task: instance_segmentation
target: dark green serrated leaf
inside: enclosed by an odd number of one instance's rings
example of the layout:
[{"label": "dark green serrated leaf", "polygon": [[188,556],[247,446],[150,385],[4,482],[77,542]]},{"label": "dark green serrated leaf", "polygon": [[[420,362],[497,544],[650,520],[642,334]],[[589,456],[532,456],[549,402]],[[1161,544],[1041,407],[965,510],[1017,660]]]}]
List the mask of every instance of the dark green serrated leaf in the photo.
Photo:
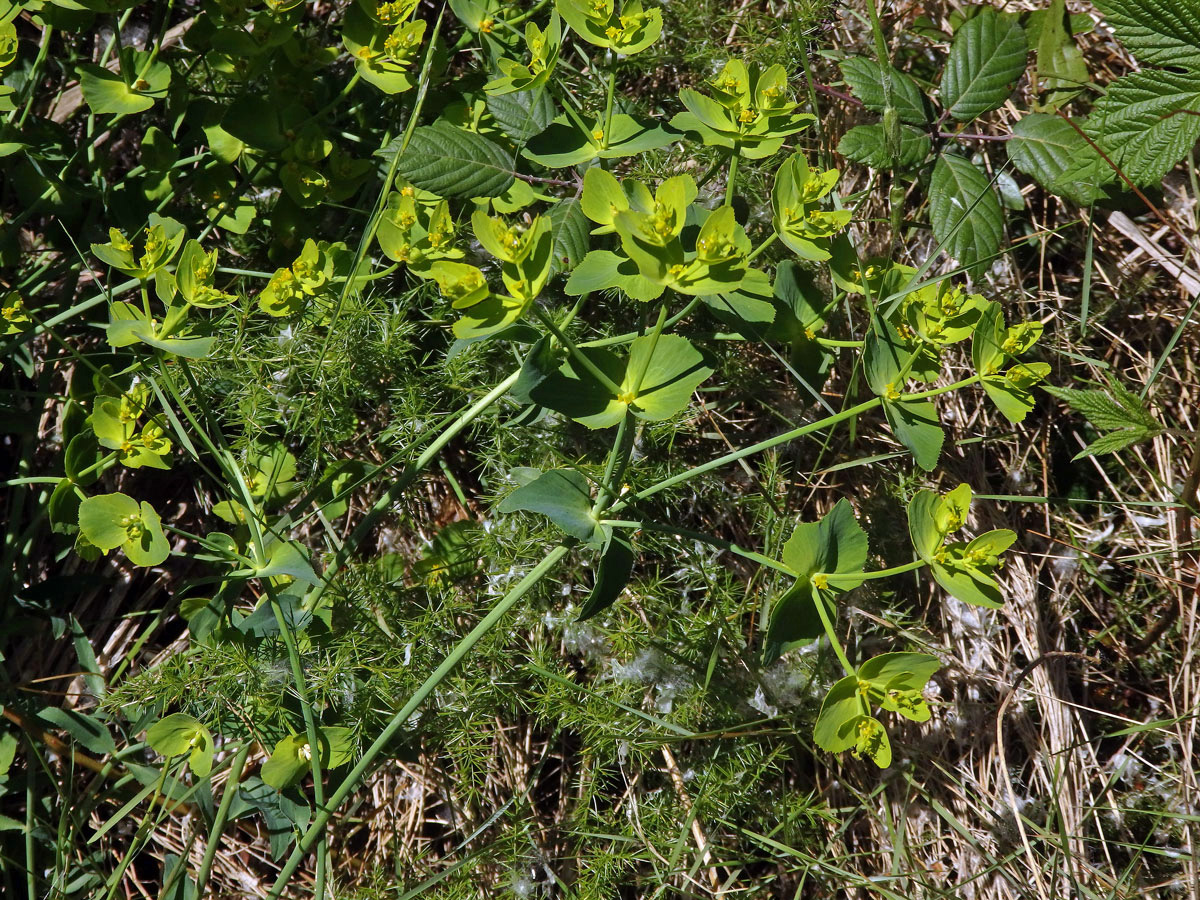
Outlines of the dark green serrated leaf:
[{"label": "dark green serrated leaf", "polygon": [[533,137],[548,128],[555,116],[555,105],[549,92],[543,86],[533,90],[502,94],[492,94],[487,96],[488,111],[499,126],[519,145],[527,142]]},{"label": "dark green serrated leaf", "polygon": [[1045,386],[1044,390],[1068,404],[1070,408],[1083,414],[1090,423],[1103,430],[1138,427],[1157,429],[1161,427],[1155,418],[1136,396],[1125,392],[1118,396],[1122,402],[1118,402],[1101,390],[1086,390]]},{"label": "dark green serrated leaf", "polygon": [[590,222],[584,214],[578,199],[561,200],[551,208],[548,214],[551,224],[551,232],[553,241],[552,260],[552,272],[563,272],[572,270],[578,266],[588,252]]},{"label": "dark green serrated leaf", "polygon": [[1077,461],[1084,458],[1112,453],[1155,436],[1158,432],[1150,429],[1138,427],[1113,431],[1106,434],[1091,443],[1073,457],[1071,461]]},{"label": "dark green serrated leaf", "polygon": [[999,252],[1002,242],[1004,226],[1003,212],[988,175],[969,160],[951,153],[940,157],[934,168],[930,185],[930,220],[935,236],[943,250],[965,267],[971,268],[981,261],[989,259]]},{"label": "dark green serrated leaf", "polygon": [[847,158],[875,169],[889,169],[893,168],[908,169],[919,165],[929,156],[932,146],[929,136],[907,124],[900,127],[900,154],[894,161],[887,150],[885,128],[881,123],[857,126],[849,130],[837,144],[837,152]]},{"label": "dark green serrated leaf", "polygon": [[954,118],[960,121],[968,121],[1004,105],[1025,70],[1027,47],[1024,31],[1015,17],[1000,13],[991,7],[984,7],[980,12],[960,27],[955,35],[943,74],[940,91],[941,100]]},{"label": "dark green serrated leaf", "polygon": [[[886,109],[886,100],[882,80],[883,69],[878,61],[864,57],[851,57],[840,63],[843,78],[854,96],[860,100],[867,109],[882,114]],[[920,126],[928,121],[928,103],[923,92],[911,76],[890,67],[894,106],[901,122]]]},{"label": "dark green serrated leaf", "polygon": [[1176,72],[1165,70],[1148,70],[1127,75],[1109,84],[1106,95],[1098,100],[1088,121],[1088,133],[1131,181],[1140,186],[1158,182],[1193,148],[1200,136],[1200,78],[1196,72]]},{"label": "dark green serrated leaf", "polygon": [[1200,6],[1192,0],[1097,0],[1096,7],[1104,14],[1106,22],[1125,46],[1144,64],[1179,66],[1200,70]]},{"label": "dark green serrated leaf", "polygon": [[[1046,189],[1079,205],[1087,205],[1105,196],[1104,185],[1112,182],[1115,175],[1111,168],[1071,123],[1058,116],[1035,112],[1022,118],[1013,128],[1013,138],[1005,143],[1008,155],[1017,169],[1034,178]],[[1082,129],[1083,122],[1076,120]]]},{"label": "dark green serrated leaf", "polygon": [[[396,165],[397,174],[411,182],[415,186],[443,197],[489,197],[502,195],[514,180],[514,160],[503,148],[479,134],[465,131],[445,121],[439,121],[431,125],[416,128],[407,147]],[[401,142],[399,138],[378,154],[388,160],[400,149]]]}]

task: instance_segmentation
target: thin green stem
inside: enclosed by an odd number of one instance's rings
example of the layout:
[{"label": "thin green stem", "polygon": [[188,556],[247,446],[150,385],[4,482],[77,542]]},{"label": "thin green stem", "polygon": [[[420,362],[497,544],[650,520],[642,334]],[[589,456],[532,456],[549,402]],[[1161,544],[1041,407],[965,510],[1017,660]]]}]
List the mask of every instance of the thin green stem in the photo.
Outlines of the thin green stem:
[{"label": "thin green stem", "polygon": [[533,308],[536,316],[547,328],[575,360],[615,396],[621,394],[621,388],[614,382],[585,354],[578,347],[553,321],[551,317],[538,306],[534,304]]},{"label": "thin green stem", "polygon": [[316,811],[312,823],[304,833],[281,869],[268,895],[268,900],[278,900],[300,863],[323,834],[331,817],[361,782],[384,751],[410,718],[480,640],[493,629],[522,598],[549,573],[568,552],[568,547],[562,544],[553,550],[497,603],[494,607],[459,643],[394,716],[329,798],[327,804]]},{"label": "thin green stem", "polygon": [[614,104],[615,81],[616,77],[615,67],[613,65],[612,55],[610,51],[607,91],[604,126],[604,144],[606,147],[610,137]]},{"label": "thin green stem", "polygon": [[775,242],[778,238],[778,234],[773,231],[760,245],[751,252],[747,258],[747,262],[752,261]]},{"label": "thin green stem", "polygon": [[909,563],[885,569],[875,570],[863,573],[829,573],[824,576],[830,583],[847,582],[857,583],[866,580],[872,580],[885,578],[919,569],[926,565],[923,560],[916,560]]},{"label": "thin green stem", "polygon": [[[604,347],[628,343],[641,336],[639,332],[628,332],[609,337],[582,342],[577,345],[582,348]],[[693,297],[682,310],[666,320],[663,328],[670,328],[689,316],[702,301],[700,297]]]},{"label": "thin green stem", "polygon": [[[722,456],[667,478],[636,493],[610,508],[614,512],[638,501],[713,470],[820,430],[825,429],[862,414],[881,405],[883,399],[875,397],[832,415]],[[944,394],[979,381],[981,376],[975,376],[941,387],[914,393],[901,395],[900,400],[917,400]]]},{"label": "thin green stem", "polygon": [[821,598],[817,589],[814,585],[811,589],[811,599],[821,621],[823,628],[838,659],[847,675],[854,675],[856,670],[850,661],[839,639],[825,603]]},{"label": "thin green stem", "polygon": [[650,349],[644,354],[640,367],[631,383],[632,394],[636,397],[641,388],[645,376],[656,349],[667,319],[667,305],[662,303],[655,325],[650,334]]},{"label": "thin green stem", "polygon": [[[322,808],[325,802],[320,740],[307,689],[306,680],[291,622],[287,621],[276,593],[269,581],[264,580],[272,610],[287,650],[291,672],[296,688],[310,750],[310,759],[314,785],[314,800],[317,808]],[[327,867],[327,844],[323,833],[317,845],[317,865],[313,895],[318,900],[323,900]]]},{"label": "thin green stem", "polygon": [[724,200],[724,206],[731,206],[738,167],[739,157],[736,152],[731,156]]}]

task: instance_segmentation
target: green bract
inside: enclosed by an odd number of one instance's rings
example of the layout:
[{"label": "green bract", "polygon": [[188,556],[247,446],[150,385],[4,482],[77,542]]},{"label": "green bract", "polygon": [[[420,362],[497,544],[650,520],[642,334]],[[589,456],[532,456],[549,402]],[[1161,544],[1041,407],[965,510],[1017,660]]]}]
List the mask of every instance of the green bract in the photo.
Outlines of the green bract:
[{"label": "green bract", "polygon": [[175,713],[165,717],[148,728],[146,736],[147,743],[157,752],[167,757],[188,755],[188,765],[194,775],[201,778],[209,776],[212,767],[214,748],[212,735],[200,721],[191,716],[181,713]]},{"label": "green bract", "polygon": [[990,302],[982,310],[972,343],[972,361],[987,394],[1002,414],[1014,423],[1020,422],[1036,403],[1031,389],[1049,375],[1050,367],[1047,363],[1013,364],[1006,371],[1002,371],[1004,364],[1016,356],[1025,353],[1036,343],[1042,332],[1041,322],[1027,322],[1006,328],[1002,311],[998,303]]},{"label": "green bract", "polygon": [[618,13],[613,0],[554,0],[557,10],[575,33],[588,42],[597,46],[611,49],[620,55],[631,55],[647,48],[659,37],[662,29],[662,13],[656,9],[645,10],[642,0],[626,0]]},{"label": "green bract", "polygon": [[852,507],[846,499],[840,499],[826,516],[814,523],[799,522],[782,550],[782,562],[796,577],[795,583],[773,606],[767,631],[765,657],[770,660],[795,647],[810,643],[823,633],[822,615],[816,606],[820,604],[825,617],[836,616],[833,597],[860,585],[869,550],[867,535],[856,521]]},{"label": "green bract", "polygon": [[829,238],[846,227],[852,215],[849,210],[826,211],[817,203],[832,190],[840,175],[835,169],[817,173],[810,169],[803,154],[795,153],[778,170],[772,194],[773,226],[785,244],[803,259],[826,260],[832,255],[827,248]]},{"label": "green bract", "polygon": [[166,97],[172,74],[170,67],[160,60],[156,60],[153,52],[136,50],[131,47],[123,47],[119,54],[120,72],[89,64],[79,64],[80,84],[84,98],[95,114],[133,114],[149,110],[156,101]]},{"label": "green bract", "polygon": [[960,600],[975,605],[997,608],[1002,605],[1002,595],[993,574],[1001,564],[999,555],[1017,539],[1015,533],[1006,529],[992,530],[968,542],[948,542],[947,538],[964,525],[971,500],[969,485],[964,484],[942,497],[926,490],[918,491],[908,505],[909,532],[914,546],[920,558],[928,564],[935,579],[948,593]]},{"label": "green bract", "polygon": [[438,260],[459,259],[464,253],[453,244],[458,229],[450,214],[448,202],[405,183],[389,195],[376,235],[381,250],[393,261],[406,263],[409,271],[422,277],[428,277],[432,263]]},{"label": "green bract", "polygon": [[169,263],[179,249],[185,237],[184,227],[174,219],[151,214],[147,228],[137,238],[140,248],[117,228],[109,228],[110,241],[102,244],[96,243],[91,244],[92,252],[105,263],[132,277],[147,278]]},{"label": "green bract", "polygon": [[816,119],[813,115],[793,113],[796,106],[788,87],[786,70],[779,64],[762,71],[753,66],[748,69],[741,60],[728,61],[723,70],[709,82],[713,97],[688,88],[680,92],[680,99],[687,111],[676,115],[670,124],[677,129],[698,134],[706,145],[726,147],[749,159],[768,157],[778,151],[787,137],[804,129]]},{"label": "green bract", "polygon": [[[530,394],[537,402],[561,413],[590,428],[605,428],[618,424],[628,412],[641,419],[652,421],[668,419],[686,407],[694,390],[713,373],[704,355],[682,336],[664,335],[655,339],[651,336],[638,337],[630,345],[629,355],[623,358],[605,349],[580,350],[588,365],[571,358],[556,372],[545,378]],[[608,384],[599,375],[606,377]]]},{"label": "green bract", "polygon": [[551,17],[549,26],[544,31],[531,21],[526,24],[524,35],[530,58],[528,64],[521,64],[506,58],[499,59],[496,64],[502,75],[485,84],[485,90],[492,94],[506,94],[531,90],[541,87],[547,83],[558,61],[561,45],[561,28],[559,16],[556,11]]},{"label": "green bract", "polygon": [[333,273],[334,263],[330,245],[307,239],[300,255],[288,268],[278,269],[260,294],[258,300],[259,308],[269,315],[277,317],[297,314],[305,308],[307,301],[328,283]]},{"label": "green bract", "polygon": [[79,506],[78,523],[81,535],[93,546],[103,551],[121,548],[132,563],[141,566],[157,566],[168,558],[170,548],[162,530],[160,517],[151,505],[144,501],[140,503],[122,492],[85,498]]},{"label": "green bract", "polygon": [[906,718],[919,722],[929,720],[930,712],[922,694],[924,687],[940,666],[936,657],[919,653],[888,653],[863,662],[855,674],[847,675],[831,688],[824,701],[814,728],[814,739],[821,748],[834,753],[850,750],[856,758],[868,757],[881,768],[889,767],[893,756],[885,727],[872,714],[875,707],[898,713]]}]

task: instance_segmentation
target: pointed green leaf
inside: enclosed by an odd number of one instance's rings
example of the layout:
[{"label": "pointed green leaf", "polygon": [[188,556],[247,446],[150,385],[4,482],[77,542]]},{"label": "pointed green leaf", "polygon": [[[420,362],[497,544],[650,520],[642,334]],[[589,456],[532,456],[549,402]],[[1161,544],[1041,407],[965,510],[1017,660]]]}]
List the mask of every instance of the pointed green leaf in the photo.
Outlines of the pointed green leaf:
[{"label": "pointed green leaf", "polygon": [[930,185],[930,221],[936,238],[943,251],[967,268],[985,260],[989,260],[999,252],[1004,234],[1004,216],[998,198],[991,185],[989,176],[969,160],[953,154],[943,154],[935,164]]},{"label": "pointed green leaf", "polygon": [[[878,61],[864,57],[850,57],[840,63],[843,77],[852,94],[860,100],[867,109],[880,114],[884,113],[887,107],[882,78],[883,70]],[[928,120],[928,103],[921,89],[911,77],[891,67],[891,77],[894,106],[901,122],[913,125],[924,125]]]},{"label": "pointed green leaf", "polygon": [[503,94],[488,94],[486,100],[489,113],[500,127],[519,145],[524,144],[549,127],[555,116],[555,105],[549,91],[543,86],[532,90]]},{"label": "pointed green leaf", "polygon": [[[1104,185],[1111,183],[1116,175],[1111,168],[1071,123],[1056,115],[1035,113],[1023,117],[1013,128],[1013,136],[1005,145],[1009,156],[1016,168],[1037,180],[1044,188],[1079,205],[1086,205],[1105,196]],[[1082,119],[1075,119],[1078,126],[1085,127]]]},{"label": "pointed green leaf", "polygon": [[613,605],[620,596],[629,581],[635,560],[634,552],[630,540],[615,531],[606,540],[596,568],[594,584],[587,598],[580,608],[577,620],[582,621],[592,617]]},{"label": "pointed green leaf", "polygon": [[1142,64],[1184,67],[1195,70],[1200,69],[1200,6],[1191,0],[1097,0],[1096,7],[1104,14],[1106,23]]},{"label": "pointed green leaf", "polygon": [[1110,83],[1105,94],[1097,101],[1087,121],[1087,131],[1121,171],[1137,185],[1157,184],[1195,146],[1200,135],[1200,80],[1194,71],[1177,72],[1165,69],[1138,71]]},{"label": "pointed green leaf", "polygon": [[943,74],[940,91],[942,103],[956,120],[968,121],[1003,105],[1011,94],[1025,70],[1027,47],[1024,31],[1015,16],[1004,14],[989,6],[984,6],[976,15],[961,25],[955,35]]},{"label": "pointed green leaf", "polygon": [[[396,165],[396,173],[417,187],[443,197],[490,197],[502,195],[514,180],[514,160],[506,150],[481,135],[461,129],[445,121],[438,121],[431,125],[414,129],[409,143]],[[388,161],[400,148],[402,139],[398,138],[378,154]]]},{"label": "pointed green leaf", "polygon": [[888,152],[885,126],[879,123],[853,127],[843,135],[837,146],[837,152],[844,157],[874,169],[887,170],[894,168],[909,169],[920,165],[928,158],[932,145],[929,136],[908,125],[900,125],[900,154],[895,160]]}]

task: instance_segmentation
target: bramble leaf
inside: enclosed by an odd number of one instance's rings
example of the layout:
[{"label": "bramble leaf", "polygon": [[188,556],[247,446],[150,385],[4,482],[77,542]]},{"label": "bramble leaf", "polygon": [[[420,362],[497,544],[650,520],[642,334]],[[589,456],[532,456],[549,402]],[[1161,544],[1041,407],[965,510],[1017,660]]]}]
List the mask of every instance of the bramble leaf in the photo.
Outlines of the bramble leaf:
[{"label": "bramble leaf", "polygon": [[[859,99],[867,109],[883,115],[887,107],[882,80],[883,70],[878,61],[864,57],[850,57],[840,64],[842,74],[853,95]],[[899,120],[910,125],[923,125],[929,120],[929,104],[916,81],[906,74],[891,67],[891,78],[894,104]]]},{"label": "bramble leaf", "polygon": [[[514,180],[514,161],[507,151],[481,135],[463,130],[442,119],[430,125],[416,128],[407,147],[396,164],[396,173],[418,187],[442,197],[489,197],[502,195]],[[398,138],[378,153],[387,162],[400,149],[402,139]]]},{"label": "bramble leaf", "polygon": [[1200,137],[1200,85],[1195,71],[1179,72],[1155,68],[1126,75],[1109,84],[1105,95],[1097,101],[1087,121],[1087,131],[1116,166],[1135,184],[1146,185],[1159,182],[1195,145]]},{"label": "bramble leaf", "polygon": [[1106,22],[1125,46],[1144,64],[1185,67],[1193,70],[1200,69],[1200,7],[1190,0],[1175,2],[1171,0],[1096,0],[1096,7],[1104,14]]},{"label": "bramble leaf", "polygon": [[930,222],[941,249],[965,267],[969,268],[996,255],[1000,250],[1004,229],[1004,216],[998,198],[991,185],[989,176],[968,159],[952,154],[943,154],[935,165],[930,184]]},{"label": "bramble leaf", "polygon": [[1004,14],[989,6],[984,6],[979,13],[960,26],[954,37],[941,82],[940,93],[942,102],[955,119],[966,122],[1002,106],[1011,94],[1025,69],[1027,49],[1025,34],[1015,16]]},{"label": "bramble leaf", "polygon": [[[1081,205],[1086,205],[1105,196],[1104,185],[1111,183],[1115,175],[1111,168],[1071,123],[1056,115],[1034,113],[1024,117],[1014,125],[1012,139],[1006,142],[1007,154],[1017,169],[1034,178],[1049,191]],[[1076,119],[1076,123],[1086,131],[1085,120]]]}]

